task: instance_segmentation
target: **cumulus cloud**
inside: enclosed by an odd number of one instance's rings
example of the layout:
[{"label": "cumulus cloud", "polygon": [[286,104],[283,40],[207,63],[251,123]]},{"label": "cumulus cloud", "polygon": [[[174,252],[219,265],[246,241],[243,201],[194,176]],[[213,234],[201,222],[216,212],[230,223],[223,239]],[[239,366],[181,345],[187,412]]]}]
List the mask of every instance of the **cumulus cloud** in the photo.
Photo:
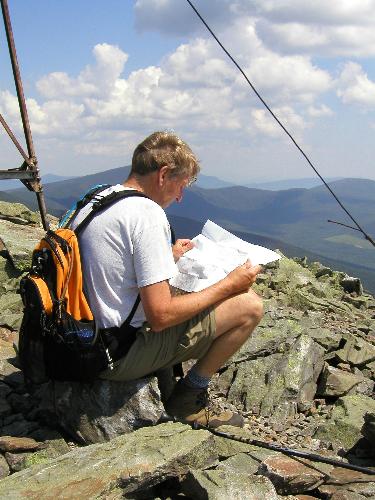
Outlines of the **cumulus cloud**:
[{"label": "cumulus cloud", "polygon": [[338,81],[338,86],[337,95],[341,98],[344,103],[351,103],[366,106],[375,106],[375,82],[370,80],[359,64],[352,62],[350,62],[345,64]]},{"label": "cumulus cloud", "polygon": [[314,106],[310,106],[307,108],[307,112],[310,117],[315,118],[326,117],[333,116],[333,112],[329,107],[324,104],[320,104],[322,105]]},{"label": "cumulus cloud", "polygon": [[[255,109],[251,112],[253,120],[253,125],[263,133],[271,137],[282,137],[285,133],[266,109]],[[276,108],[273,110],[278,119],[279,119],[292,135],[299,134],[306,126],[304,119],[299,115],[290,107],[285,106],[280,108]]]},{"label": "cumulus cloud", "polygon": [[348,25],[349,24],[369,24],[375,21],[375,0],[363,0],[359,2],[355,0],[331,0],[328,2],[325,0],[316,0],[313,2],[302,2],[299,0],[246,0],[244,1],[238,1],[243,10],[251,9],[253,11],[255,6],[257,14],[276,22],[289,22],[291,21],[312,24],[318,23],[327,25],[334,24]]},{"label": "cumulus cloud", "polygon": [[[298,0],[213,0],[209,2],[202,0],[196,0],[195,5],[211,27],[215,29],[220,36],[225,36],[226,30],[231,30],[234,36],[238,35],[234,27],[237,20],[246,17],[252,18],[261,41],[270,47],[277,47],[277,51],[291,53],[309,53],[322,56],[337,55],[365,57],[375,55],[375,0],[364,0],[360,2],[353,0],[317,0],[313,2],[302,2]],[[163,33],[184,36],[196,33],[207,33],[201,22],[186,2],[176,2],[172,0],[138,0],[135,6],[136,24],[140,30],[156,30]]]},{"label": "cumulus cloud", "polygon": [[[189,35],[193,33],[199,33],[204,29],[201,22],[186,1],[178,2],[174,0],[137,0],[135,3],[135,22],[136,28],[140,31],[151,30],[173,35]],[[216,27],[227,25],[236,14],[236,2],[231,2],[231,0],[211,0],[208,2],[205,0],[194,0],[194,4],[199,10],[203,16],[207,16]]]},{"label": "cumulus cloud", "polygon": [[87,65],[75,79],[63,72],[54,72],[47,75],[40,79],[36,85],[39,92],[44,98],[50,99],[77,96],[85,96],[96,95],[110,92],[114,83],[123,71],[128,55],[122,51],[119,47],[104,43],[95,45],[93,52],[95,60],[95,65]]},{"label": "cumulus cloud", "polygon": [[[119,158],[134,147],[140,137],[156,129],[174,128],[199,147],[205,136],[219,146],[236,141],[251,144],[271,139],[279,143],[284,133],[261,104],[238,71],[208,34],[198,26],[191,10],[185,3],[171,0],[137,0],[135,4],[137,29],[191,35],[154,66],[142,67],[124,76],[128,55],[121,47],[101,42],[93,47],[93,61],[75,75],[62,71],[46,74],[36,84],[37,95],[27,101],[33,133],[47,143],[51,139],[69,144],[75,154]],[[343,0],[327,4],[320,0],[311,5],[304,5],[300,1],[244,0],[214,0],[210,2],[200,0],[195,3],[220,32],[223,41],[243,67],[248,77],[288,129],[299,138],[318,121],[333,115],[331,108],[321,102],[329,102],[326,95],[335,90],[342,103],[373,104],[374,84],[357,63],[347,63],[337,80],[310,55],[322,52],[334,54],[333,48],[341,53],[363,53],[365,45],[358,34],[362,28],[369,52],[373,44],[371,2],[366,2],[353,14],[353,2]],[[0,110],[19,127],[17,98],[9,92],[1,92],[0,97]]]},{"label": "cumulus cloud", "polygon": [[329,26],[318,24],[314,25],[288,22],[282,24],[276,23],[274,24],[263,20],[258,22],[257,27],[257,31],[261,39],[269,46],[277,47],[280,52],[298,53],[302,52],[325,56],[355,56],[360,57],[373,56],[375,53],[375,25],[370,25],[358,26],[349,24],[342,26]]}]

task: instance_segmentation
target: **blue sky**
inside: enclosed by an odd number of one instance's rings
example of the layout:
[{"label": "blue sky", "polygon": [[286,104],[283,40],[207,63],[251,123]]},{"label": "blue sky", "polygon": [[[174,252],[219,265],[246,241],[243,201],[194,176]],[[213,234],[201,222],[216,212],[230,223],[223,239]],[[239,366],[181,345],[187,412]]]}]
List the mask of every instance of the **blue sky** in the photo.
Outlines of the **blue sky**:
[{"label": "blue sky", "polygon": [[[42,174],[81,175],[129,164],[133,148],[147,135],[157,129],[173,129],[192,146],[201,160],[203,173],[236,182],[248,182],[313,176],[309,166],[255,98],[239,74],[202,26],[185,0],[74,0],[35,0],[28,2],[8,0],[36,151]],[[374,180],[375,124],[375,0],[333,0],[329,2],[317,0],[310,5],[301,0],[195,0],[196,5],[279,117],[295,137],[324,176],[368,177]],[[21,139],[22,135],[2,25],[0,39],[0,111]],[[18,154],[2,130],[0,137],[1,156],[0,168],[9,168],[21,164]]]}]

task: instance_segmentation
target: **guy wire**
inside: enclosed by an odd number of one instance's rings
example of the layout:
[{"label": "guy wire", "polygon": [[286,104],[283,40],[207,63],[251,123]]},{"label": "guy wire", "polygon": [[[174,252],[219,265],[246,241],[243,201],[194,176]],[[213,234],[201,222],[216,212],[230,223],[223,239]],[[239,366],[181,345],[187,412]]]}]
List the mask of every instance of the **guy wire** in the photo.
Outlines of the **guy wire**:
[{"label": "guy wire", "polygon": [[358,229],[369,242],[375,247],[375,242],[362,228],[346,208],[313,164],[307,155],[299,145],[291,134],[275,114],[253,85],[239,64],[225,47],[193,4],[191,0],[187,0],[188,3],[213,37],[228,57],[241,73],[253,91],[265,107],[291,140],[306,160],[310,166],[323,183],[340,206],[357,227]]}]

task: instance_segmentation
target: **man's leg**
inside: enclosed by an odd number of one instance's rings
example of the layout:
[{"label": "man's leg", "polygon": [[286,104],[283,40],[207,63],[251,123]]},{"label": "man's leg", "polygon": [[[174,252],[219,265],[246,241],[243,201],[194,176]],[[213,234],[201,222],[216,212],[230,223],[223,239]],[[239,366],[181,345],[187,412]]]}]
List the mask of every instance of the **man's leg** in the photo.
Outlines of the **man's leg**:
[{"label": "man's leg", "polygon": [[209,378],[220,369],[223,365],[248,339],[263,316],[263,307],[261,298],[250,288],[249,292],[242,294],[224,301],[215,308],[216,327],[215,338],[209,350],[195,365],[195,369],[201,376]]},{"label": "man's leg", "polygon": [[210,412],[207,396],[207,387],[212,376],[243,344],[249,337],[261,319],[263,314],[262,300],[251,290],[249,292],[224,301],[215,308],[216,325],[215,338],[205,355],[194,365],[185,378],[178,383],[167,403],[166,408],[169,413],[186,421],[195,421],[202,424],[215,427],[225,424],[243,426],[243,418],[238,414],[228,411],[217,414]]}]

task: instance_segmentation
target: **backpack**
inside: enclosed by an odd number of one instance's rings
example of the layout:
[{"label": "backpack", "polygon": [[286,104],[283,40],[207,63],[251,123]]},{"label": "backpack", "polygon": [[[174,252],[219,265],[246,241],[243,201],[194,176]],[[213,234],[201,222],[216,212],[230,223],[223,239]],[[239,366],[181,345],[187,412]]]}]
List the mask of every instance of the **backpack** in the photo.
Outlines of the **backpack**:
[{"label": "backpack", "polygon": [[[66,214],[56,231],[48,230],[33,252],[31,268],[26,276],[21,279],[20,288],[24,309],[19,339],[19,357],[26,383],[30,386],[43,383],[51,379],[56,380],[90,382],[96,379],[103,370],[113,367],[113,363],[127,353],[135,339],[137,329],[129,325],[140,302],[139,294],[128,317],[120,327],[98,329],[83,289],[83,282],[78,235],[97,214],[120,199],[133,196],[146,197],[143,193],[133,190],[124,190],[104,196],[100,194],[108,185],[101,185],[92,189]],[[73,231],[69,226],[78,214],[80,209],[92,200],[92,209]]]}]

